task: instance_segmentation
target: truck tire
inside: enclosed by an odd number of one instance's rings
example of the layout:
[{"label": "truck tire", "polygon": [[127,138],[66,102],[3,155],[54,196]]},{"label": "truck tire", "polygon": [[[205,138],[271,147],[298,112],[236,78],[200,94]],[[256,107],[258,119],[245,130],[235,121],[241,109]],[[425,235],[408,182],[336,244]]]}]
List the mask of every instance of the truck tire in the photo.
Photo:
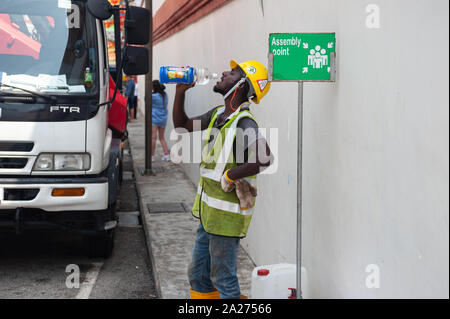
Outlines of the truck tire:
[{"label": "truck tire", "polygon": [[88,258],[109,258],[113,250],[114,242],[114,230],[109,230],[102,234],[94,236],[90,236],[86,238],[88,247]]},{"label": "truck tire", "polygon": [[121,157],[119,165],[119,173],[118,184],[118,188],[119,190],[122,185],[123,181],[123,161]]},{"label": "truck tire", "polygon": [[[109,230],[100,232],[99,231],[98,235],[86,236],[85,239],[88,257],[91,258],[109,258],[111,255],[114,247],[115,233],[115,228]],[[117,220],[116,216],[115,203],[109,207],[110,215],[110,220]]]}]

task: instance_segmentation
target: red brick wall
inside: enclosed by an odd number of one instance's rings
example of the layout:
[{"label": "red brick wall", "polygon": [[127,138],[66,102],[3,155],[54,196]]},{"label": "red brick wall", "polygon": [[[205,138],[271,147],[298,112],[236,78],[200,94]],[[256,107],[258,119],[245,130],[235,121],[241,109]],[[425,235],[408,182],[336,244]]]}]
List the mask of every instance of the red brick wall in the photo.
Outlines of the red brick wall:
[{"label": "red brick wall", "polygon": [[230,0],[166,0],[153,18],[153,43],[155,44],[167,38],[210,13]]}]

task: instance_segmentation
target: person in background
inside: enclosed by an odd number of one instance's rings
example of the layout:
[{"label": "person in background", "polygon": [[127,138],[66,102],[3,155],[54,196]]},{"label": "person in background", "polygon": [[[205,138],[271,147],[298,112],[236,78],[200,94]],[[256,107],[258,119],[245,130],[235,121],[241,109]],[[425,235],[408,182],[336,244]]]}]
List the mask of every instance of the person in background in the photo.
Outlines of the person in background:
[{"label": "person in background", "polygon": [[132,77],[131,76],[127,76],[127,84],[126,88],[125,97],[127,98],[129,115],[130,122],[134,122],[134,100],[136,85]]},{"label": "person in background", "polygon": [[166,124],[167,124],[168,112],[167,105],[168,107],[168,97],[165,91],[165,86],[157,80],[153,80],[152,108],[152,161],[156,160],[155,159],[155,152],[157,137],[158,136],[164,152],[164,156],[162,158],[163,161],[170,161],[170,157],[167,145],[164,136]]},{"label": "person in background", "polygon": [[133,104],[134,116],[134,120],[138,119],[137,118],[138,103],[139,95],[139,86],[137,81],[137,77],[135,77],[135,81],[136,85],[135,88],[135,92]]}]

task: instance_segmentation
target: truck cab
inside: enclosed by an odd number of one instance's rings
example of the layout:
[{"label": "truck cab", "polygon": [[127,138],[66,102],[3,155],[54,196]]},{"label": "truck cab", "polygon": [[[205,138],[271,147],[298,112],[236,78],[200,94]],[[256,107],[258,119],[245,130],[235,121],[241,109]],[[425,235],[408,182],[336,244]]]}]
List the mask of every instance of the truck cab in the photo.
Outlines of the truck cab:
[{"label": "truck cab", "polygon": [[85,236],[91,257],[108,257],[113,249],[114,230],[117,225],[115,205],[121,179],[122,145],[121,136],[111,130],[109,120],[109,112],[111,107],[110,80],[104,24],[88,10],[89,5],[98,6],[102,1],[88,0],[2,0],[0,7],[0,232],[9,229],[19,233],[32,228],[47,229],[54,228],[79,233]]}]

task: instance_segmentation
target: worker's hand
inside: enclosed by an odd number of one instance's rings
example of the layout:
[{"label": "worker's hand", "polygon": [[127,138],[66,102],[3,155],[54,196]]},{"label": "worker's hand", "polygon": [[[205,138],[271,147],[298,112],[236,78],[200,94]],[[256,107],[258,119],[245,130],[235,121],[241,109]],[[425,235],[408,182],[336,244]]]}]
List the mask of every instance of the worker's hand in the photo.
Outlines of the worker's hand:
[{"label": "worker's hand", "polygon": [[196,82],[195,82],[191,84],[177,83],[176,88],[176,93],[184,93],[189,89],[196,86]]},{"label": "worker's hand", "polygon": [[221,180],[221,185],[224,192],[231,192],[235,187],[235,186],[234,182],[233,182],[227,178],[227,172],[225,172],[222,177]]},{"label": "worker's hand", "polygon": [[236,192],[236,193],[239,199],[241,208],[244,209],[252,208],[254,204],[255,200],[254,200],[257,195],[257,189],[253,186],[249,184],[246,180],[238,180],[235,182]]}]

